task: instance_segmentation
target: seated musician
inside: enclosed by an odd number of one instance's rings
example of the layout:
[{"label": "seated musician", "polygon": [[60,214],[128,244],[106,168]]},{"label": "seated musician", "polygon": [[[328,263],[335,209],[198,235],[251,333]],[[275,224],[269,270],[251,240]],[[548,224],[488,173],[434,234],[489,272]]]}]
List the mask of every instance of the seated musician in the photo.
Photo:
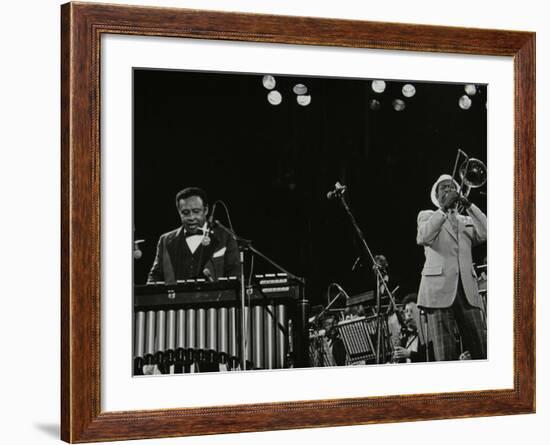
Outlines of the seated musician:
[{"label": "seated musician", "polygon": [[[434,356],[433,349],[433,344],[429,341],[429,359],[426,353],[426,329],[420,331],[418,326],[421,326],[420,313],[417,304],[417,294],[408,294],[403,301],[403,315],[406,325],[406,329],[404,329],[404,334],[401,339],[401,346],[394,347],[394,360],[404,360],[412,362],[421,362],[432,361]],[[471,353],[467,350],[463,350],[459,356],[459,360],[472,360]]]},{"label": "seated musician", "polygon": [[405,360],[408,362],[423,362],[427,361],[426,352],[426,345],[423,334],[419,336],[420,316],[416,301],[416,294],[408,294],[403,301],[403,317],[406,325],[402,332],[401,345],[394,348],[394,360]]},{"label": "seated musician", "polygon": [[188,187],[177,193],[175,201],[177,210],[180,215],[182,226],[162,235],[158,242],[156,256],[147,281],[149,285],[157,282],[174,283],[179,280],[205,278],[210,281],[217,281],[219,277],[238,276],[240,269],[239,254],[236,242],[230,235],[219,229],[213,229],[209,227],[206,219],[209,211],[207,195],[202,189],[195,187]]}]

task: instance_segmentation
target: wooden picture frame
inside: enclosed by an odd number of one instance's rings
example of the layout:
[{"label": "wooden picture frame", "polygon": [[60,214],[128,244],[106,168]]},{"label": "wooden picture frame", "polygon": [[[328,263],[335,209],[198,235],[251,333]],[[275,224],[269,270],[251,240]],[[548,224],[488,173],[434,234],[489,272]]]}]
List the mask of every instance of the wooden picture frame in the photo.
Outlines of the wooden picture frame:
[{"label": "wooden picture frame", "polygon": [[[535,412],[535,33],[524,32],[264,15],[83,3],[69,3],[62,6],[61,83],[62,208],[61,281],[61,350],[61,438],[70,443],[330,426],[527,413]],[[117,34],[277,43],[504,56],[513,56],[515,109],[514,245],[514,389],[325,400],[126,412],[102,412],[100,401],[100,230],[100,76],[101,38],[102,34]]]}]

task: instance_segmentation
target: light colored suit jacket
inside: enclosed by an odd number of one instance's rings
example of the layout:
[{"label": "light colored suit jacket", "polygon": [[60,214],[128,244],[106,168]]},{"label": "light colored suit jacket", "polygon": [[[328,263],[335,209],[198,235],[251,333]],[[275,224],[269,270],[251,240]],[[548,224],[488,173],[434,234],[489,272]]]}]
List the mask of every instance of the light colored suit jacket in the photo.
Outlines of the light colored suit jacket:
[{"label": "light colored suit jacket", "polygon": [[425,210],[420,212],[417,219],[417,244],[424,246],[425,260],[418,296],[418,305],[427,308],[446,308],[452,305],[456,296],[459,276],[461,277],[466,298],[471,305],[481,308],[482,302],[478,291],[475,270],[472,263],[472,247],[487,241],[487,220],[485,214],[473,203],[465,215],[455,214],[457,218],[457,228],[453,227],[448,215],[442,211]]}]

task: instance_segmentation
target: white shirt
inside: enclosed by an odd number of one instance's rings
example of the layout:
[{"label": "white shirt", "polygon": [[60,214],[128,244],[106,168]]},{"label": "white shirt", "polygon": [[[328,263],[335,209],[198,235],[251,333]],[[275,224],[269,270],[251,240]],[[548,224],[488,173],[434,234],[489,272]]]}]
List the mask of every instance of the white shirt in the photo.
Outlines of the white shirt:
[{"label": "white shirt", "polygon": [[204,234],[206,231],[207,224],[206,221],[202,227],[203,234],[199,234],[190,236],[185,239],[188,246],[193,255],[203,240],[204,238]]}]

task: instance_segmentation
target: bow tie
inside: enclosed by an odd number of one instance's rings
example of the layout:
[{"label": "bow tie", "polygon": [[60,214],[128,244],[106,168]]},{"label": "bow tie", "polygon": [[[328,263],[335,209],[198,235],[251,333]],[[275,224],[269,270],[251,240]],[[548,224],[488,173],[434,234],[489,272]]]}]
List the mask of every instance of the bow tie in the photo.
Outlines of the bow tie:
[{"label": "bow tie", "polygon": [[187,238],[193,236],[198,236],[196,235],[202,236],[204,233],[202,229],[196,229],[196,231],[192,233],[188,231],[185,232],[185,238]]}]

